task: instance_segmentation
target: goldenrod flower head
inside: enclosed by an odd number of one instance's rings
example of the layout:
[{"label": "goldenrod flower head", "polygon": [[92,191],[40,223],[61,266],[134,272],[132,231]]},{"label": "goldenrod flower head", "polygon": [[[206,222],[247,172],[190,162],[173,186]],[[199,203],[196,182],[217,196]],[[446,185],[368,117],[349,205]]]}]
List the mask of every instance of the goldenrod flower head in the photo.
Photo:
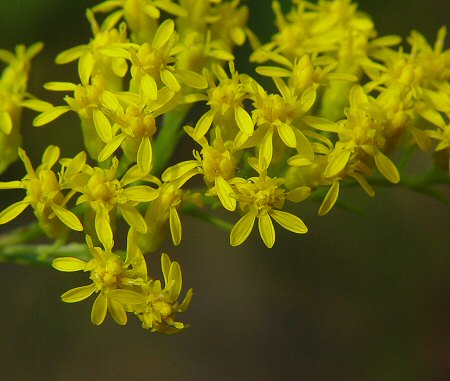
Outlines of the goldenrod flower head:
[{"label": "goldenrod flower head", "polygon": [[[434,113],[432,118],[427,119],[437,128],[433,130],[426,130],[427,135],[438,142],[435,148],[435,161],[437,165],[450,173],[450,112],[443,114]],[[440,163],[442,158],[442,164]]]},{"label": "goldenrod flower head", "polygon": [[[116,289],[124,287],[131,287],[139,284],[143,282],[139,272],[130,267],[130,263],[124,263],[120,256],[114,253],[109,249],[102,250],[99,246],[95,248],[90,237],[86,235],[86,240],[92,260],[86,261],[71,257],[64,257],[58,258],[53,261],[53,267],[59,271],[70,272],[80,271],[89,272],[92,283],[88,285],[75,288],[64,293],[61,298],[64,302],[71,303],[78,302],[88,298],[94,293],[99,293],[94,302],[91,313],[91,320],[93,324],[100,325],[104,320],[108,310],[116,323],[123,325],[127,324],[126,306],[110,297],[109,292]],[[127,251],[134,250],[138,250],[129,246]],[[137,253],[132,256],[136,258]]]},{"label": "goldenrod flower head", "polygon": [[113,127],[115,129],[119,128],[121,132],[108,142],[98,156],[98,161],[105,161],[121,146],[125,154],[133,161],[137,163],[142,172],[150,172],[152,161],[152,138],[156,131],[155,116],[134,104],[129,105],[124,111],[118,102],[115,111],[110,110],[106,112],[111,120],[114,122]]},{"label": "goldenrod flower head", "polygon": [[169,111],[178,104],[178,99],[173,91],[166,86],[157,92],[157,98],[146,103],[135,94],[131,93],[116,95],[109,92],[105,92],[102,98],[102,112],[107,118],[111,125],[112,131],[112,137],[105,145],[98,155],[98,162],[106,161],[120,146],[130,160],[137,163],[142,172],[150,172],[152,165],[153,154],[152,145],[153,137],[157,131],[157,117],[164,113]]},{"label": "goldenrod flower head", "polygon": [[271,178],[263,172],[257,177],[253,177],[247,180],[237,178],[232,182],[236,189],[235,197],[241,210],[246,214],[236,223],[230,234],[230,245],[237,246],[243,243],[248,237],[252,230],[256,218],[258,218],[258,224],[260,236],[267,247],[271,248],[274,244],[275,240],[275,232],[271,218],[273,219],[284,228],[295,233],[303,234],[307,232],[307,227],[299,217],[287,212],[281,211],[284,205],[285,200],[290,200],[296,202],[302,201],[308,197],[311,189],[307,187],[299,187],[287,192],[281,186],[285,180],[278,178]]},{"label": "goldenrod flower head", "polygon": [[184,192],[181,188],[187,180],[188,180],[196,173],[187,173],[175,180],[162,183],[159,187],[158,191],[158,195],[150,204],[145,215],[145,220],[147,224],[147,233],[139,236],[139,242],[140,246],[144,252],[155,251],[163,241],[170,228],[171,237],[174,245],[179,245],[182,238],[182,226],[178,210],[181,208],[184,196]]},{"label": "goldenrod flower head", "polygon": [[49,237],[56,238],[61,238],[67,233],[67,226],[71,229],[79,231],[83,230],[83,226],[73,212],[66,209],[66,205],[73,193],[69,193],[64,197],[61,186],[56,175],[51,169],[58,160],[59,156],[59,148],[55,146],[48,146],[42,157],[42,164],[34,170],[26,152],[19,148],[19,155],[25,166],[27,173],[25,177],[20,181],[16,181],[0,183],[0,189],[26,189],[27,193],[25,198],[21,201],[15,203],[4,210],[0,214],[0,224],[6,223],[17,217],[20,214],[29,206],[33,208],[40,225]]},{"label": "goldenrod flower head", "polygon": [[[127,223],[137,231],[143,233],[147,232],[147,227],[143,217],[135,208],[139,203],[148,202],[158,197],[158,191],[147,185],[143,185],[127,186],[139,180],[145,179],[147,173],[142,173],[137,166],[132,167],[124,174],[120,180],[117,178],[118,160],[113,158],[111,167],[107,169],[96,167],[92,167],[86,164],[82,166],[75,164],[74,166],[79,168],[79,173],[66,179],[66,185],[71,187],[76,192],[81,193],[77,200],[77,204],[87,203],[94,213],[95,232],[100,241],[106,249],[111,249],[113,245],[113,235],[110,218],[110,214],[118,208]],[[71,168],[71,164],[69,160],[66,163],[67,168]],[[66,176],[69,170],[64,172]]]},{"label": "goldenrod flower head", "polygon": [[92,158],[97,159],[101,150],[104,148],[105,144],[110,142],[113,138],[113,133],[111,123],[102,110],[103,107],[108,106],[111,98],[110,93],[106,89],[106,80],[102,75],[98,74],[91,78],[91,83],[86,85],[76,84],[65,82],[53,82],[47,83],[45,87],[50,90],[59,91],[69,91],[73,92],[73,97],[67,96],[63,97],[68,106],[58,106],[47,109],[35,118],[33,122],[34,126],[39,127],[48,124],[60,116],[69,111],[74,111],[80,116],[85,147]]},{"label": "goldenrod flower head", "polygon": [[91,8],[93,12],[109,13],[118,7],[120,9],[112,13],[113,18],[116,22],[123,17],[132,32],[131,38],[133,42],[141,44],[152,40],[158,25],[158,21],[161,16],[160,11],[166,12],[173,16],[182,17],[186,17],[187,13],[186,9],[171,0],[125,0],[109,1],[107,0]]},{"label": "goldenrod flower head", "polygon": [[305,1],[296,1],[291,10],[286,16],[282,14],[280,3],[275,0],[273,7],[276,18],[276,24],[279,30],[272,38],[272,42],[262,46],[251,58],[261,63],[266,59],[264,51],[276,51],[291,60],[309,53],[339,52],[340,47],[346,44],[346,39],[351,31],[370,37],[374,37],[373,24],[367,15],[357,11],[357,5],[349,0],[335,0],[333,1],[320,1],[318,5]]},{"label": "goldenrod flower head", "polygon": [[226,73],[224,69],[218,64],[213,64],[212,70],[219,82],[216,86],[210,77],[210,87],[207,91],[208,99],[208,104],[211,108],[198,121],[192,134],[193,138],[198,141],[206,134],[214,122],[218,124],[222,131],[222,133],[227,140],[234,139],[238,130],[246,137],[253,135],[254,126],[250,116],[243,106],[243,101],[249,97],[249,78],[240,76],[238,72],[235,70],[234,63],[230,60],[229,67],[231,75],[231,79]]},{"label": "goldenrod flower head", "polygon": [[182,277],[181,268],[177,261],[172,262],[167,254],[163,253],[161,257],[161,266],[164,278],[165,287],[163,288],[160,281],[151,279],[141,284],[138,290],[115,289],[107,294],[110,299],[127,306],[128,310],[136,315],[142,322],[143,329],[149,329],[153,332],[158,331],[166,333],[176,333],[189,326],[175,320],[176,313],[185,311],[188,307],[192,298],[193,293],[192,289],[189,289],[182,303],[178,304],[178,299],[180,295],[182,286]]},{"label": "goldenrod flower head", "polygon": [[[236,201],[232,197],[233,191],[230,183],[235,174],[237,160],[234,154],[230,151],[232,143],[231,141],[224,143],[221,134],[220,128],[216,126],[215,135],[212,145],[209,145],[204,136],[200,141],[203,148],[200,153],[194,150],[194,156],[196,160],[192,160],[179,163],[166,169],[162,176],[163,181],[171,181],[183,178],[183,182],[197,174],[203,174],[205,182],[209,189],[204,195],[217,195],[221,203],[225,209],[232,211],[236,208]],[[186,128],[191,137],[195,130],[190,128]]]},{"label": "goldenrod flower head", "polygon": [[282,79],[276,78],[275,82],[281,95],[277,94],[269,94],[259,85],[255,83],[254,90],[254,101],[253,105],[255,108],[252,112],[252,117],[263,139],[255,140],[259,146],[259,164],[260,168],[267,169],[272,160],[274,143],[273,138],[274,132],[278,135],[284,145],[291,148],[297,148],[297,130],[294,124],[301,116],[307,112],[314,102],[315,95],[308,94],[300,99],[295,96]]},{"label": "goldenrod flower head", "polygon": [[248,16],[248,6],[240,6],[240,0],[233,0],[231,1],[221,2],[214,8],[212,13],[206,20],[211,23],[211,27],[210,27],[212,39],[218,39],[222,41],[231,48],[235,45],[242,46],[246,39],[246,27]]},{"label": "goldenrod flower head", "polygon": [[27,48],[22,45],[17,46],[15,53],[0,49],[0,61],[4,61],[7,65],[2,72],[0,79],[0,174],[13,162],[18,158],[18,149],[22,143],[20,128],[22,109],[24,107],[42,111],[46,106],[46,102],[28,99],[30,96],[26,93],[29,72],[31,67],[31,60],[43,47],[43,43],[37,43]]},{"label": "goldenrod flower head", "polygon": [[121,91],[121,80],[127,72],[128,66],[124,56],[117,53],[116,45],[127,42],[127,34],[125,24],[121,24],[120,29],[113,29],[115,19],[107,17],[100,28],[91,10],[87,10],[87,17],[91,25],[93,36],[89,44],[76,46],[60,53],[55,60],[57,64],[63,64],[78,60],[78,74],[83,85],[88,85],[91,77],[100,74],[109,79],[105,82],[109,90]]}]

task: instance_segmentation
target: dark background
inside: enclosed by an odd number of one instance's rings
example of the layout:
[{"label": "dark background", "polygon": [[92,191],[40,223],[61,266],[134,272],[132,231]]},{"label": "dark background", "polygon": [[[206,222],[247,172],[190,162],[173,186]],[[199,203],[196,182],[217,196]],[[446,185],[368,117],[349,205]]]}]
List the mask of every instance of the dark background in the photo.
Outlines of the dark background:
[{"label": "dark background", "polygon": [[[300,205],[299,213],[311,230],[307,235],[299,236],[277,229],[277,241],[273,250],[266,250],[255,232],[247,243],[237,248],[229,247],[227,233],[187,217],[183,218],[184,239],[179,248],[167,247],[169,254],[183,265],[185,289],[193,287],[195,292],[190,311],[179,317],[193,326],[179,335],[167,336],[145,332],[131,316],[127,327],[120,327],[108,320],[99,328],[90,324],[91,300],[71,305],[62,303],[58,297],[64,290],[87,283],[84,274],[64,274],[48,268],[19,266],[3,264],[0,269],[0,379],[10,380],[326,380],[421,381],[450,379],[450,266],[449,207],[400,187],[386,189],[378,188],[375,199],[370,199],[359,189],[345,189],[342,197],[365,212],[361,216],[337,209],[324,218],[317,217],[318,205],[308,202]],[[87,41],[91,34],[83,12],[94,1],[30,0],[0,1],[0,46],[11,50],[18,43],[45,42],[46,48],[34,61],[29,92],[61,105],[54,95],[42,89],[42,84],[51,80],[76,81],[75,65],[55,66],[52,61],[58,52]],[[439,26],[449,24],[447,1],[367,1],[359,1],[360,8],[371,14],[380,33],[407,36],[411,29],[420,30],[432,43]],[[24,114],[24,146],[35,161],[40,156],[43,144],[53,143],[63,146],[64,156],[71,156],[81,148],[77,119],[69,115],[42,129],[31,128],[32,112]],[[250,24],[264,42],[274,30],[270,2],[266,0],[248,0],[251,11]],[[24,196],[20,192],[1,192],[0,209]],[[22,165],[12,165],[2,180],[15,178]],[[159,278],[158,257],[150,260],[150,273]],[[427,156],[419,154],[415,160],[421,167]],[[0,232],[6,231],[11,225],[0,227]]]}]

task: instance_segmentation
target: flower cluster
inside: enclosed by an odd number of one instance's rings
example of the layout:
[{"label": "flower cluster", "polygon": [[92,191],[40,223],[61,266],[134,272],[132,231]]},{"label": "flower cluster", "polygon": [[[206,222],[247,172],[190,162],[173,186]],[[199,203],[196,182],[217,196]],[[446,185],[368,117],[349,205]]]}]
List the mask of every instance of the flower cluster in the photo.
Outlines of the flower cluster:
[{"label": "flower cluster", "polygon": [[[86,12],[93,33],[90,42],[63,51],[56,58],[57,65],[77,62],[79,83],[56,81],[44,84],[45,89],[65,93],[59,106],[30,97],[25,88],[30,59],[40,50],[41,44],[18,48],[16,55],[0,50],[0,58],[10,64],[0,82],[0,147],[0,172],[19,156],[27,172],[21,180],[0,183],[0,189],[25,189],[26,197],[0,212],[0,225],[9,222],[31,205],[41,230],[61,244],[80,233],[87,249],[78,256],[55,258],[53,267],[63,272],[85,271],[92,283],[65,292],[61,300],[72,304],[96,294],[91,316],[93,324],[102,324],[108,311],[117,324],[126,325],[128,313],[136,314],[145,329],[172,333],[187,326],[175,320],[175,313],[186,311],[192,296],[192,289],[179,304],[182,282],[180,265],[163,254],[160,260],[165,284],[148,276],[144,255],[158,250],[169,234],[175,247],[183,240],[182,217],[186,212],[214,222],[209,213],[219,206],[236,217],[229,236],[231,246],[241,245],[248,239],[257,221],[259,236],[268,248],[275,246],[275,224],[300,235],[309,230],[298,214],[300,201],[321,198],[318,215],[326,215],[338,201],[340,188],[357,182],[370,196],[374,196],[373,181],[401,182],[401,168],[392,157],[417,145],[423,151],[434,149],[437,163],[443,170],[445,182],[449,183],[450,131],[450,50],[444,50],[445,28],[441,28],[433,47],[416,31],[407,40],[411,49],[399,48],[400,36],[378,36],[372,21],[349,0],[322,0],[317,3],[293,0],[290,12],[283,14],[279,1],[273,1],[277,30],[268,43],[261,43],[247,27],[248,9],[237,0],[121,0],[101,2]],[[35,170],[21,145],[18,124],[21,106],[40,112],[32,123],[39,128],[70,112],[78,114],[85,148],[72,158],[60,158],[60,148],[49,144]],[[255,75],[237,71],[232,48],[248,42],[254,48],[249,60],[257,64]],[[183,134],[192,145],[193,155],[175,164],[171,158]],[[264,85],[270,76],[273,86]],[[184,122],[188,114],[191,125]],[[119,236],[126,230],[127,238]]]}]

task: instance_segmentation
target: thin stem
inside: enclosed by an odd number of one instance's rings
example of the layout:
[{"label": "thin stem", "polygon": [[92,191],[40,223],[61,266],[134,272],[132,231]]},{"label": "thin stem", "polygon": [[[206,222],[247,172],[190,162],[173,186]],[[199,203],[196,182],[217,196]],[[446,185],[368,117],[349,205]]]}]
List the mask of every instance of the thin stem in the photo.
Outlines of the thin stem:
[{"label": "thin stem", "polygon": [[184,130],[180,127],[191,107],[191,104],[184,104],[175,108],[175,109],[164,114],[163,125],[160,129],[153,146],[153,166],[152,173],[155,175],[162,173],[172,156],[178,142],[184,134]]},{"label": "thin stem", "polygon": [[210,214],[199,208],[195,205],[190,203],[183,205],[182,210],[183,214],[189,215],[194,217],[212,224],[213,225],[226,231],[230,232],[233,228],[233,224],[226,221],[220,218]]},{"label": "thin stem", "polygon": [[54,258],[61,257],[73,257],[88,261],[90,257],[88,248],[86,244],[78,243],[73,243],[62,245],[57,242],[53,244],[33,244],[35,245],[20,244],[0,247],[0,262],[28,265],[39,265],[50,266]]},{"label": "thin stem", "polygon": [[6,233],[0,235],[0,249],[8,246],[22,243],[30,241],[34,239],[39,238],[44,236],[44,232],[40,227],[37,222],[36,222],[23,226],[21,226],[13,230]]}]

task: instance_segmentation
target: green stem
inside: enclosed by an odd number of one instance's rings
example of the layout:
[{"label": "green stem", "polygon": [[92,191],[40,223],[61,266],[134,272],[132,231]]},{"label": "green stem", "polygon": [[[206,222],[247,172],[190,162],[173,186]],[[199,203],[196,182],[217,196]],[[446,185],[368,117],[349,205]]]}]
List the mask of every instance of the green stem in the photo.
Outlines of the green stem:
[{"label": "green stem", "polygon": [[1,235],[0,236],[0,249],[8,246],[22,243],[30,241],[34,239],[39,238],[45,236],[43,231],[36,222],[28,225],[18,227],[16,229]]},{"label": "green stem", "polygon": [[[399,184],[420,193],[433,197],[446,204],[450,203],[450,198],[442,192],[435,188],[436,185],[450,185],[450,175],[433,166],[430,170],[423,174],[408,175],[402,174]],[[369,180],[370,184],[385,186],[392,186],[397,185],[391,183],[381,176],[375,176]]]},{"label": "green stem", "polygon": [[28,265],[38,265],[51,266],[53,259],[60,257],[73,257],[84,260],[89,260],[90,257],[88,248],[86,244],[76,243],[61,245],[57,242],[53,244],[37,244],[31,245],[21,244],[5,246],[0,246],[0,262]]},{"label": "green stem", "polygon": [[153,145],[153,166],[152,173],[157,176],[163,172],[172,156],[178,142],[184,134],[184,130],[180,127],[184,121],[186,116],[192,105],[190,104],[184,104],[176,107],[175,109],[164,114],[163,125],[160,129]]},{"label": "green stem", "polygon": [[220,218],[210,214],[199,208],[195,205],[190,203],[183,205],[182,210],[183,214],[189,215],[204,221],[210,223],[215,226],[229,232],[233,229],[233,224],[226,221]]}]

